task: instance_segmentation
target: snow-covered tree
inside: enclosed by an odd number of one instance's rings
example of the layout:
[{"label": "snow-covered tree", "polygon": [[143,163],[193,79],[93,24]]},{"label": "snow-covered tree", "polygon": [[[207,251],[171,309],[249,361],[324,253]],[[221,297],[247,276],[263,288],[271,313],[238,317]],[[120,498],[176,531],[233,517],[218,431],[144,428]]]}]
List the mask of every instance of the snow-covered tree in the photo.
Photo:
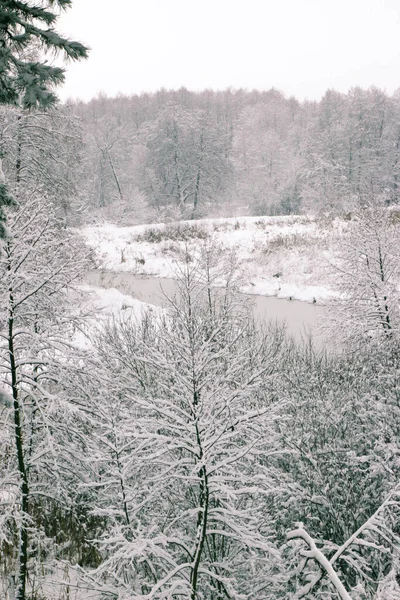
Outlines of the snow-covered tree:
[{"label": "snow-covered tree", "polygon": [[82,195],[78,185],[81,161],[81,133],[77,118],[70,114],[66,107],[44,111],[24,111],[18,108],[4,107],[0,117],[0,153],[4,156],[3,163],[4,174],[15,201],[27,196],[31,193],[39,193],[48,198],[59,210],[60,219],[69,219],[72,213],[78,213],[81,205],[80,199]]},{"label": "snow-covered tree", "polygon": [[[79,310],[73,295],[74,283],[88,263],[81,245],[57,225],[57,218],[48,203],[33,197],[12,212],[9,219],[10,236],[4,241],[0,257],[0,387],[6,391],[1,407],[2,421],[1,426],[2,450],[8,460],[2,464],[2,469],[9,465],[1,479],[0,496],[4,501],[8,525],[13,535],[4,531],[1,541],[5,556],[10,555],[13,559],[12,567],[17,585],[17,600],[26,599],[28,573],[33,573],[36,564],[31,558],[40,554],[41,537],[54,529],[55,522],[60,523],[60,514],[69,507],[72,481],[76,478],[76,457],[73,450],[76,437],[74,429],[68,430],[72,412],[76,412],[79,421],[79,410],[72,408],[70,380],[74,371],[79,371],[81,354],[75,344]],[[12,513],[7,509],[12,503]]]},{"label": "snow-covered tree", "polygon": [[146,179],[142,184],[142,188],[157,206],[168,204],[176,205],[181,212],[191,207],[191,216],[196,216],[201,204],[220,200],[229,176],[229,165],[223,145],[224,136],[218,125],[212,122],[204,111],[194,110],[190,111],[178,105],[170,104],[161,110],[158,118],[145,127],[142,134],[143,144],[147,149]]},{"label": "snow-covered tree", "polygon": [[[47,0],[36,5],[23,1],[8,0],[0,5],[0,35],[2,42],[0,50],[0,104],[20,106],[24,109],[47,108],[53,105],[57,99],[53,89],[64,81],[64,69],[47,63],[43,58],[48,53],[61,53],[66,59],[77,60],[87,57],[88,51],[86,47],[78,42],[70,40],[58,34],[54,28],[58,16],[54,9],[56,4],[60,10],[71,6],[71,0]],[[10,204],[11,200],[4,181],[0,181],[0,239],[5,235],[5,214],[2,207]],[[41,58],[38,57],[39,51],[43,52]]]},{"label": "snow-covered tree", "polygon": [[[104,367],[108,372],[107,395],[98,411],[97,442],[92,462],[97,461],[97,477],[92,485],[97,491],[97,513],[108,518],[107,530],[97,542],[104,558],[96,573],[99,581],[106,581],[121,598],[168,598],[213,599],[249,597],[268,598],[269,576],[281,558],[270,537],[272,523],[266,506],[280,485],[276,470],[269,460],[278,452],[274,427],[280,405],[276,382],[278,359],[283,333],[272,329],[262,335],[257,333],[246,309],[240,306],[232,264],[221,272],[215,253],[207,251],[197,261],[188,255],[179,280],[179,295],[170,300],[170,309],[162,316],[147,315],[142,322],[126,320],[109,325],[98,341]],[[215,290],[216,277],[226,279],[223,290]]]},{"label": "snow-covered tree", "polygon": [[[377,351],[371,356],[368,348],[343,356],[327,356],[320,352],[293,348],[285,355],[286,374],[282,394],[287,398],[284,409],[284,418],[280,424],[281,443],[288,452],[279,459],[279,466],[287,476],[287,500],[278,499],[276,505],[276,533],[282,540],[285,530],[292,529],[295,522],[301,522],[329,559],[339,548],[376,513],[390,490],[395,489],[399,479],[399,366],[395,356],[388,355],[383,345],[381,357]],[[355,543],[349,555],[338,559],[335,568],[348,592],[361,585],[368,587],[372,599],[379,583],[383,581],[388,571],[396,562],[395,544],[381,551],[365,543],[359,545]],[[309,562],[299,573],[297,560],[293,565],[293,556],[288,552],[285,556],[287,571],[286,593],[306,586]],[[390,536],[392,541],[400,534],[396,523],[399,507],[385,513],[381,538],[377,534],[374,544],[386,546],[385,529],[393,531]],[[324,583],[320,583],[307,598],[336,598],[335,593]]]},{"label": "snow-covered tree", "polygon": [[291,131],[294,126],[294,116],[290,104],[283,95],[274,89],[267,93],[264,101],[245,108],[240,116],[233,141],[233,162],[235,167],[236,183],[236,193],[251,203],[253,211],[259,214],[281,214],[299,213],[301,199],[298,184],[298,179],[301,168],[301,161],[295,144],[291,137]]},{"label": "snow-covered tree", "polygon": [[335,264],[340,298],[335,304],[334,316],[335,326],[348,341],[357,344],[361,341],[372,340],[377,341],[397,339],[399,327],[399,297],[397,288],[399,272],[399,250],[400,230],[395,213],[382,206],[372,203],[355,212],[349,227],[348,235],[344,238],[340,255]]},{"label": "snow-covered tree", "polygon": [[[396,525],[400,508],[399,484],[387,496],[372,515],[338,547],[319,548],[314,540],[304,528],[300,522],[296,529],[289,532],[287,537],[289,541],[300,539],[307,545],[299,550],[299,554],[304,560],[301,569],[307,583],[294,595],[297,600],[315,597],[317,585],[321,586],[320,581],[326,577],[330,587],[335,589],[341,600],[356,600],[361,599],[380,600],[380,598],[399,598],[399,592],[398,578],[399,544],[400,540]],[[337,569],[340,561],[356,572],[358,577],[357,584],[350,590],[344,585],[341,575],[344,569],[338,574]],[[370,554],[381,555],[382,559],[382,565],[381,572],[375,573],[370,561]],[[388,575],[382,576],[382,572],[388,571],[388,564],[391,568]],[[382,579],[377,586],[376,580],[378,574]],[[316,562],[320,570],[315,571]],[[329,552],[331,554],[329,558],[325,555]],[[329,593],[325,591],[324,598]]]}]

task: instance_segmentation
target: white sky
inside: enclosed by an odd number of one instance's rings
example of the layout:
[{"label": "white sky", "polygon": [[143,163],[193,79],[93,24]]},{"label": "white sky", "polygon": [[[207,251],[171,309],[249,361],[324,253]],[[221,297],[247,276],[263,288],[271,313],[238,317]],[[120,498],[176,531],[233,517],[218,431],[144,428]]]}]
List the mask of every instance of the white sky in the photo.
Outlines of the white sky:
[{"label": "white sky", "polygon": [[70,97],[88,100],[102,91],[108,95],[139,93],[163,88],[177,89],[183,86],[191,90],[236,88],[261,89],[277,88],[300,99],[319,99],[329,87],[345,92],[351,87],[376,85],[391,93],[400,86],[400,0],[112,0],[75,0],[71,9],[60,18],[57,30],[92,47],[88,61],[68,65],[66,83],[59,93],[62,100]]}]

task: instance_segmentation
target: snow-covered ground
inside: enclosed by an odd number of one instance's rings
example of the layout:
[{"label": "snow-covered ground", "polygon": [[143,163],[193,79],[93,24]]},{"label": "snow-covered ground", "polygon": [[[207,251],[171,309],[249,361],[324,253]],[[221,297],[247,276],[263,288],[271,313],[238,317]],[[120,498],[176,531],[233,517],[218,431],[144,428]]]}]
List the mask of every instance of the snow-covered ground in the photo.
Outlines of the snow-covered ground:
[{"label": "snow-covered ground", "polygon": [[83,285],[80,286],[86,297],[87,302],[89,300],[88,308],[93,312],[95,320],[107,319],[114,316],[119,316],[123,314],[130,317],[136,318],[139,320],[144,316],[147,311],[161,311],[162,309],[153,305],[138,300],[128,295],[122,294],[118,290],[113,288],[109,289],[104,289],[92,286]]},{"label": "snow-covered ground", "polygon": [[81,307],[87,315],[85,330],[77,330],[75,333],[74,342],[80,349],[89,349],[92,343],[90,339],[94,332],[106,322],[111,319],[115,318],[119,320],[127,318],[139,321],[143,318],[146,313],[150,311],[154,314],[160,314],[164,311],[161,307],[138,300],[129,295],[123,294],[115,288],[106,289],[99,287],[84,285],[79,286],[82,293],[82,300]]},{"label": "snow-covered ground", "polygon": [[[50,562],[38,566],[38,573],[31,573],[28,583],[28,593],[27,597],[39,600],[100,600],[105,597],[95,589],[91,590],[89,585],[85,582],[81,576],[72,566],[67,563],[56,566]],[[15,600],[16,596],[15,587],[15,583],[12,577],[4,578],[0,578],[0,596],[1,600]]]},{"label": "snow-covered ground", "polygon": [[204,243],[213,243],[220,248],[236,250],[242,272],[244,284],[242,291],[247,293],[322,303],[334,295],[334,270],[331,266],[331,261],[340,245],[340,239],[347,226],[346,222],[339,220],[324,222],[305,216],[288,217],[247,217],[220,219],[209,219],[169,224],[142,225],[129,227],[119,227],[109,224],[87,227],[80,230],[87,244],[94,249],[97,268],[108,271],[125,272],[156,277],[170,278],[175,276],[177,262],[181,260],[185,249],[194,250]]}]

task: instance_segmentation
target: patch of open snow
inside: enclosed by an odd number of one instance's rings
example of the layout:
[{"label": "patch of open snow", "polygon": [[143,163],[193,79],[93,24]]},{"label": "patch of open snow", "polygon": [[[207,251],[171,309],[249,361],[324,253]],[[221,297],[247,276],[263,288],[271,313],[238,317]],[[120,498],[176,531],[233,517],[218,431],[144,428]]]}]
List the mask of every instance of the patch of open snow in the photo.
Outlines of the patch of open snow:
[{"label": "patch of open snow", "polygon": [[115,318],[119,319],[130,318],[139,321],[150,311],[156,314],[162,314],[164,309],[154,305],[140,301],[128,295],[123,294],[114,288],[106,289],[82,284],[79,286],[83,293],[83,297],[85,304],[85,309],[89,315],[86,322],[87,331],[83,331],[79,330],[75,332],[74,341],[77,346],[82,349],[87,350],[91,348],[91,344],[90,335],[110,319]]},{"label": "patch of open snow", "polygon": [[[53,560],[49,560],[41,564],[37,570],[36,577],[34,574],[28,582],[28,591],[33,593],[33,587],[35,593],[34,598],[45,598],[49,600],[64,600],[67,598],[70,600],[100,600],[105,597],[100,591],[90,589],[87,583],[82,576],[73,566],[66,563],[62,563],[54,564]],[[7,577],[3,575],[0,579],[0,598],[3,600],[15,600],[16,596],[15,582],[12,576]]]},{"label": "patch of open snow", "polygon": [[161,309],[151,304],[145,303],[136,299],[131,296],[123,294],[114,288],[106,289],[85,285],[80,285],[81,289],[91,298],[89,305],[89,309],[93,309],[96,314],[96,318],[99,316],[105,318],[109,318],[115,316],[120,316],[123,312],[127,316],[140,319],[149,311],[160,311]]}]

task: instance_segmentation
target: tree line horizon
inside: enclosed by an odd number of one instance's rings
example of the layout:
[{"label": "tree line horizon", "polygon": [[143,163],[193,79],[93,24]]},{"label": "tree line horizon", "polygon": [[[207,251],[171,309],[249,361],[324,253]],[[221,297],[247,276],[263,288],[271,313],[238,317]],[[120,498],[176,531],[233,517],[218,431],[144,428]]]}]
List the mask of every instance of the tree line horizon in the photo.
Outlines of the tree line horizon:
[{"label": "tree line horizon", "polygon": [[390,205],[399,202],[400,152],[400,93],[389,95],[374,86],[368,89],[354,88],[346,94],[328,90],[321,100],[300,102],[274,89],[265,92],[237,90],[191,92],[184,89],[110,98],[101,95],[87,102],[69,100],[60,110],[73,119],[80,133],[81,158],[75,172],[80,189],[91,208],[107,217],[129,220],[159,216],[182,218],[198,218],[215,214],[281,215],[320,211],[346,213],[365,200]]}]

